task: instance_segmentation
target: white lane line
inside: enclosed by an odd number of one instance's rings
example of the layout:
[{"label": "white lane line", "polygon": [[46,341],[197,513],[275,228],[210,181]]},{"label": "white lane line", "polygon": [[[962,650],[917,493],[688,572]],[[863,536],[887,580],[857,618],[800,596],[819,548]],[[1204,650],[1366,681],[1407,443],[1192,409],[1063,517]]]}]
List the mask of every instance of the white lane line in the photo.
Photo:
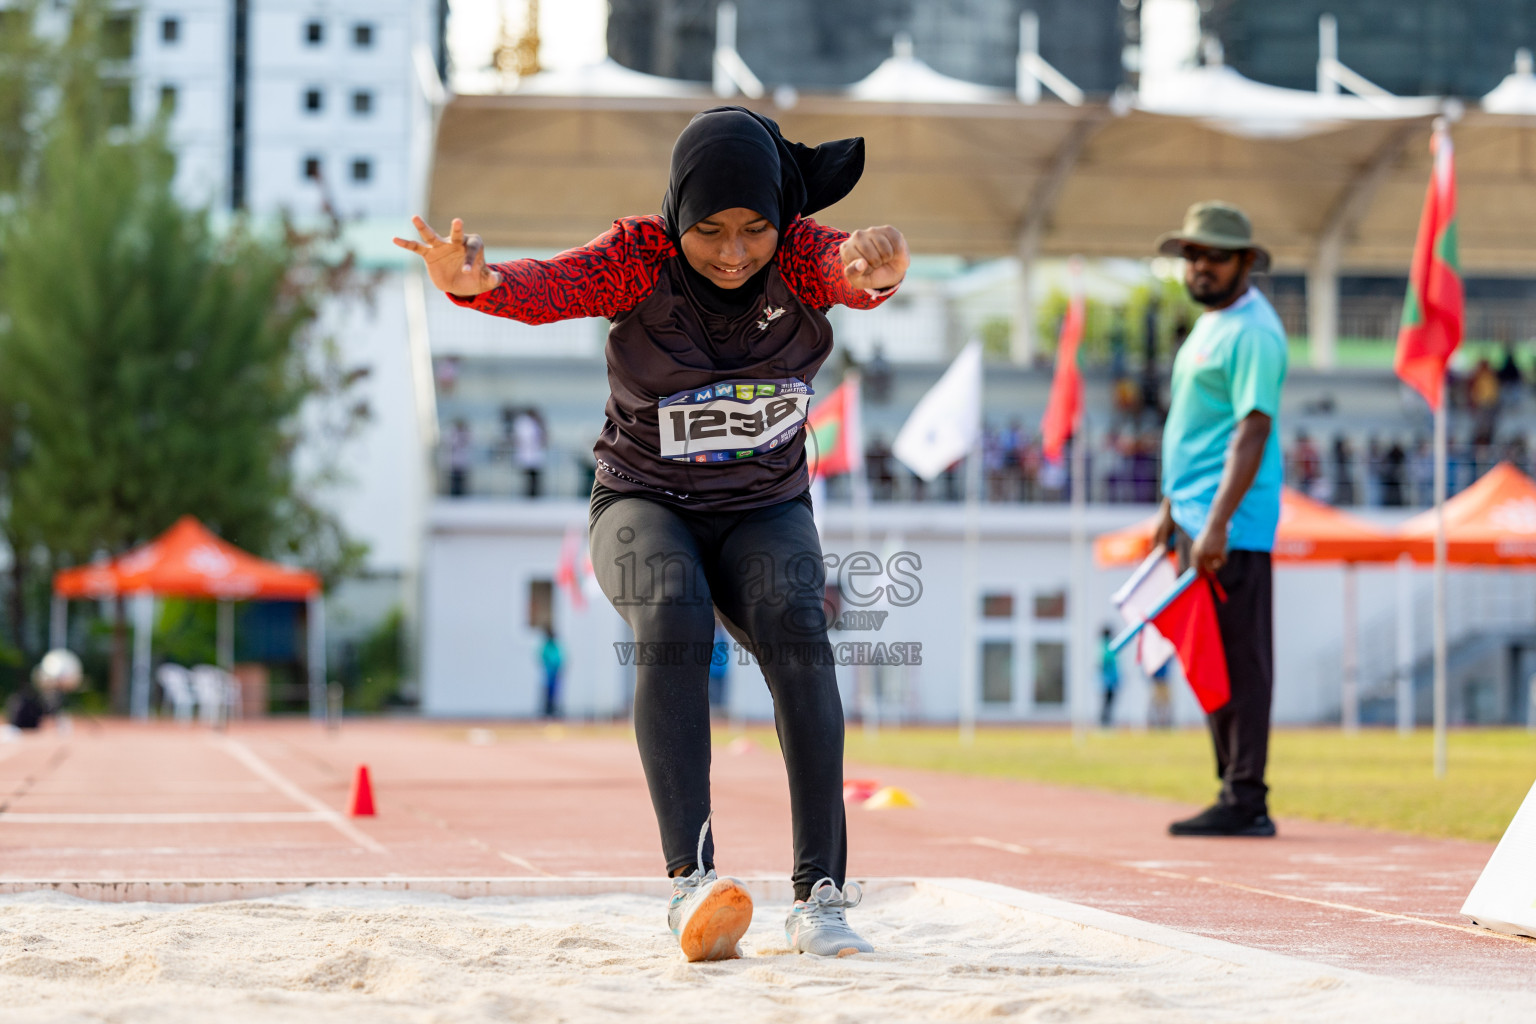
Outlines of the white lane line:
[{"label": "white lane line", "polygon": [[539,867],[524,858],[502,851],[496,851],[498,856],[510,863],[541,876],[553,878],[558,876]]},{"label": "white lane line", "polygon": [[270,765],[238,740],[225,738],[221,744],[229,754],[290,799],[310,809],[317,814],[319,820],[323,820],[350,841],[374,853],[383,854],[388,852],[385,847],[355,827],[340,814],[303,790],[279,773]]},{"label": "white lane line", "polygon": [[[1401,921],[1488,937],[1504,938],[1526,943],[1533,941],[1521,937],[1492,932],[1486,929],[1343,903],[1275,891],[1203,875],[1195,875],[1144,866],[1145,863],[1105,861],[1152,876],[1229,888],[1284,900]],[[1029,848],[984,837],[971,837],[970,844],[1020,854],[1030,854]]]},{"label": "white lane line", "polygon": [[153,825],[186,824],[257,824],[313,822],[328,821],[328,816],[317,812],[173,813],[0,813],[0,824],[46,824]]},{"label": "white lane line", "polygon": [[1509,939],[1530,945],[1532,940],[1517,936],[1500,933],[1477,927],[1450,923],[1422,917],[1380,910],[1345,903],[1295,895],[1205,876],[1197,876],[1162,870],[1143,868],[1135,868],[1147,874],[1178,880],[1190,881],[1234,889],[1284,900],[1402,921],[1486,937]]}]

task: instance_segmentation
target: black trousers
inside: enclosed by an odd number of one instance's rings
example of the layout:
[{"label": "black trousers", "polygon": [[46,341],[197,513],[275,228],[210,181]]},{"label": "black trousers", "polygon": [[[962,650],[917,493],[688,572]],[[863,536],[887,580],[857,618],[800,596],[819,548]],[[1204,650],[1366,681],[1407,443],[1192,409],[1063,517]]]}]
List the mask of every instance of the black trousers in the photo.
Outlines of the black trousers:
[{"label": "black trousers", "polygon": [[[814,883],[828,876],[841,888],[846,869],[846,828],[842,795],[843,718],[824,609],[825,569],[808,495],[765,508],[736,512],[690,511],[643,497],[620,495],[600,486],[594,489],[590,545],[594,572],[603,591],[634,632],[636,677],[634,713],[637,742],[658,823],[668,872],[694,865],[699,834],[711,807],[709,777],[711,758],[709,679],[716,613],[729,633],[757,656],[773,698],[777,733],[787,767],[791,802],[794,862],[792,878],[797,899],[807,899]],[[704,848],[704,866],[713,867],[713,834]]]},{"label": "black trousers", "polygon": [[[1233,549],[1216,578],[1226,594],[1226,602],[1217,602],[1216,615],[1226,657],[1231,690],[1230,702],[1207,717],[1216,757],[1217,775],[1221,782],[1220,803],[1267,814],[1267,787],[1265,780],[1273,689],[1273,593],[1271,553]],[[1181,530],[1175,535],[1181,569],[1187,567],[1191,539]]]}]

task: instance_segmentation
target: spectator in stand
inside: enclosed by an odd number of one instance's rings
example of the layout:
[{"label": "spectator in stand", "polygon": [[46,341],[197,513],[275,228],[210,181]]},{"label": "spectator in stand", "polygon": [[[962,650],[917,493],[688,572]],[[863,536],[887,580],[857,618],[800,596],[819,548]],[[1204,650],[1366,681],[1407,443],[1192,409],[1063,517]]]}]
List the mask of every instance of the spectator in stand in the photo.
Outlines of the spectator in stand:
[{"label": "spectator in stand", "polygon": [[1525,434],[1516,434],[1505,443],[1502,459],[1510,463],[1523,473],[1529,473],[1529,454]]},{"label": "spectator in stand", "polygon": [[1021,454],[1026,441],[1026,436],[1022,423],[1015,417],[1009,423],[1002,436],[1004,488],[1006,501],[1019,501],[1022,497],[1022,471]]},{"label": "spectator in stand", "polygon": [[438,394],[445,396],[450,396],[454,393],[459,373],[459,361],[457,356],[444,356],[434,360],[434,376]]},{"label": "spectator in stand", "polygon": [[1354,455],[1351,445],[1345,435],[1337,434],[1333,443],[1333,480],[1332,497],[1334,505],[1351,506],[1356,504]]},{"label": "spectator in stand", "polygon": [[1406,454],[1400,444],[1394,441],[1385,454],[1381,472],[1381,504],[1387,507],[1401,507],[1405,504],[1404,491]]},{"label": "spectator in stand", "polygon": [[1365,504],[1374,507],[1381,505],[1381,482],[1380,477],[1383,467],[1384,451],[1378,438],[1370,436],[1367,441],[1365,493]]},{"label": "spectator in stand", "polygon": [[1161,439],[1156,433],[1142,433],[1136,440],[1132,460],[1133,501],[1140,504],[1156,504],[1158,500],[1161,475],[1160,470]]},{"label": "spectator in stand", "polygon": [[1416,506],[1427,506],[1433,504],[1434,465],[1432,447],[1429,440],[1421,436],[1415,441],[1413,454],[1409,464],[1410,499]]},{"label": "spectator in stand", "polygon": [[543,423],[536,410],[527,407],[518,413],[512,425],[513,466],[525,476],[525,497],[538,498],[541,492],[541,475],[547,459],[547,437]]},{"label": "spectator in stand", "polygon": [[1004,475],[1004,449],[1001,431],[993,428],[986,428],[983,433],[982,448],[982,456],[986,485],[985,499],[994,502],[1003,500]]},{"label": "spectator in stand", "polygon": [[876,500],[887,501],[893,499],[895,480],[892,465],[892,451],[882,434],[875,434],[866,446],[865,462],[872,498]]},{"label": "spectator in stand", "polygon": [[1501,404],[1507,408],[1517,408],[1521,401],[1524,382],[1523,375],[1517,361],[1514,343],[1509,337],[1510,330],[1506,328],[1501,332],[1504,336],[1503,360],[1496,376],[1500,384]]},{"label": "spectator in stand", "polygon": [[1018,457],[1023,492],[1022,499],[1025,503],[1041,500],[1038,484],[1042,453],[1037,437],[1026,437],[1021,440],[1021,449]]},{"label": "spectator in stand", "polygon": [[875,342],[872,356],[864,368],[863,383],[863,396],[873,405],[884,405],[889,401],[894,383],[894,375],[890,363],[885,359],[882,342]]},{"label": "spectator in stand", "polygon": [[1292,478],[1297,489],[1311,497],[1317,482],[1322,477],[1321,455],[1305,430],[1297,430],[1291,454]]},{"label": "spectator in stand", "polygon": [[1481,359],[1477,365],[1468,386],[1468,396],[1474,419],[1474,431],[1473,444],[1477,447],[1491,446],[1496,429],[1500,400],[1500,382],[1487,359]]},{"label": "spectator in stand", "polygon": [[454,421],[447,443],[447,451],[449,471],[449,483],[448,492],[450,497],[462,497],[468,495],[470,484],[469,478],[472,459],[472,440],[467,422],[461,418]]}]

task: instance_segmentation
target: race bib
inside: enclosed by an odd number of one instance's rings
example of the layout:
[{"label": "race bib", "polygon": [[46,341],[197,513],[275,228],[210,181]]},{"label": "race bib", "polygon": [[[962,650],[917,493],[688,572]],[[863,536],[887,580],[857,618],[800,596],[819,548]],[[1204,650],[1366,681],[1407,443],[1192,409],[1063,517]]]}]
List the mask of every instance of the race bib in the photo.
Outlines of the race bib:
[{"label": "race bib", "polygon": [[660,451],[665,459],[700,463],[721,462],[754,457],[776,449],[788,442],[805,423],[812,389],[799,379],[770,381],[733,380],[675,394],[659,401]]}]

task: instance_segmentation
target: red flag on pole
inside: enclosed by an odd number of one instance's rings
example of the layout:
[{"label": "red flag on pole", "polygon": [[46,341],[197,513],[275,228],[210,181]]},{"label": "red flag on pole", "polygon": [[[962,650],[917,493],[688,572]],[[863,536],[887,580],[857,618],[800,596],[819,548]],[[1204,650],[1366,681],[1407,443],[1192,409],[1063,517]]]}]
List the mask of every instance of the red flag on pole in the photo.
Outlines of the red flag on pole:
[{"label": "red flag on pole", "polygon": [[860,386],[858,376],[851,373],[841,385],[818,403],[808,414],[810,471],[813,477],[829,477],[863,470],[863,448],[861,438]]},{"label": "red flag on pole", "polygon": [[1202,709],[1208,714],[1225,705],[1231,697],[1227,663],[1216,617],[1212,581],[1200,576],[1161,610],[1148,620],[1175,647],[1186,678]]},{"label": "red flag on pole", "polygon": [[1464,316],[1463,288],[1459,270],[1456,217],[1456,186],[1453,149],[1448,129],[1443,121],[1437,122],[1431,143],[1434,165],[1419,225],[1401,323],[1394,366],[1399,377],[1421,394],[1434,410],[1441,404],[1446,365],[1462,339]]},{"label": "red flag on pole", "polygon": [[578,559],[581,555],[581,531],[575,527],[570,527],[567,531],[563,540],[555,580],[558,586],[566,590],[572,606],[576,611],[582,611],[587,607],[582,585],[582,574],[578,564]]},{"label": "red flag on pole", "polygon": [[1046,458],[1055,463],[1061,459],[1065,443],[1075,433],[1082,410],[1083,400],[1083,385],[1078,363],[1078,351],[1085,324],[1085,306],[1079,274],[1075,265],[1072,271],[1072,294],[1060,329],[1053,382],[1042,424],[1042,446]]}]

